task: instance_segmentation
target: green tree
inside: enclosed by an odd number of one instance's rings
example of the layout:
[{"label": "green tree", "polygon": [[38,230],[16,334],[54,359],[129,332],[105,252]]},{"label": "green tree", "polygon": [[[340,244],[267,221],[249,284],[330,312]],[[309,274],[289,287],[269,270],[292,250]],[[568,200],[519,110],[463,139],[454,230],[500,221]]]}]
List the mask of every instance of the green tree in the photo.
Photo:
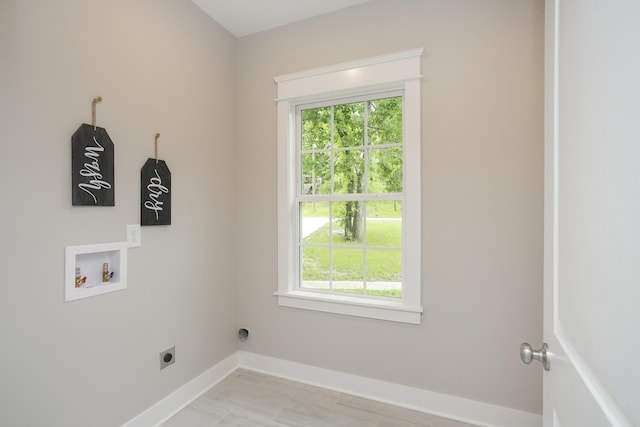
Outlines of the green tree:
[{"label": "green tree", "polygon": [[[363,192],[363,182],[365,165],[364,160],[364,106],[363,101],[358,103],[342,104],[334,107],[335,146],[338,151],[335,152],[334,173],[334,193],[352,194]],[[355,241],[361,238],[364,224],[362,202],[358,201],[347,201],[344,205],[344,212],[340,219],[344,229],[344,238],[348,241]]]},{"label": "green tree", "polygon": [[[356,194],[365,192],[402,192],[402,146],[388,146],[402,143],[402,97],[394,97],[362,102],[347,103],[332,106],[309,109],[302,112],[302,160],[303,192],[310,194]],[[354,200],[335,204],[334,217],[340,218],[340,223],[344,228],[344,238],[348,241],[360,240],[363,232],[364,216],[363,202]],[[366,190],[364,179],[368,174],[368,181]]]},{"label": "green tree", "polygon": [[302,192],[309,194],[327,194],[331,192],[331,163],[330,152],[332,141],[332,124],[331,107],[302,110],[302,149],[304,154],[302,154],[302,167],[303,184]]},{"label": "green tree", "polygon": [[403,151],[400,146],[376,148],[375,145],[392,144],[402,144],[402,99],[398,97],[375,100],[370,102],[370,113],[368,119],[368,134],[373,148],[370,155],[372,160],[369,177],[372,185],[380,184],[384,187],[376,190],[393,193],[402,191],[403,175]]}]

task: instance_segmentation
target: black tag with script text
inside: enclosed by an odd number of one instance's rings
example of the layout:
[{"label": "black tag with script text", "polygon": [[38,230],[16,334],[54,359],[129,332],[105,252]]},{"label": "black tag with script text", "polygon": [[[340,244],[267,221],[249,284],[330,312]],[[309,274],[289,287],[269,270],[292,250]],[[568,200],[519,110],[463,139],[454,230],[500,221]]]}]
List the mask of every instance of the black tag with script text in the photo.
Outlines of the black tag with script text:
[{"label": "black tag with script text", "polygon": [[171,225],[171,173],[165,161],[153,159],[149,158],[141,169],[141,225]]},{"label": "black tag with script text", "polygon": [[105,129],[86,124],[82,124],[72,136],[72,204],[82,206],[115,206],[114,169],[114,145]]}]

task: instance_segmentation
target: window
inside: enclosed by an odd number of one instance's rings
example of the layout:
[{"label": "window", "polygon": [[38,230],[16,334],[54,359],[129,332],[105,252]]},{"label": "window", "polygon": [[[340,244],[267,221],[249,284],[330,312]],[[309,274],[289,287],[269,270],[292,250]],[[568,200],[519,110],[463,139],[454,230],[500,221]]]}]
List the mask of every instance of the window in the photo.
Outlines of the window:
[{"label": "window", "polygon": [[402,94],[385,94],[314,105],[301,105],[296,108],[296,134],[297,140],[296,171],[300,173],[299,186],[295,197],[299,224],[298,247],[299,288],[333,292],[402,298],[402,206],[404,198],[402,191],[402,105]]},{"label": "window", "polygon": [[278,304],[285,306],[417,324],[421,321],[420,282],[420,56],[420,49],[275,78],[278,88],[278,239]]}]

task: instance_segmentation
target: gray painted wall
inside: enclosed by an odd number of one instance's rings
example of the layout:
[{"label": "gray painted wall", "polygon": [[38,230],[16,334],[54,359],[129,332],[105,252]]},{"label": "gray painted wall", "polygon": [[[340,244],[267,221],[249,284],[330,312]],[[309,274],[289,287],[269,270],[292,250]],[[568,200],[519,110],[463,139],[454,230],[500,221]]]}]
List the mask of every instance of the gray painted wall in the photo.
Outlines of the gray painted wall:
[{"label": "gray painted wall", "polygon": [[[115,426],[125,422],[236,350],[236,326],[249,326],[253,335],[240,349],[529,411],[541,413],[541,372],[518,362],[517,350],[521,340],[542,341],[542,72],[543,2],[539,0],[437,0],[380,0],[300,23],[235,40],[189,1],[96,0],[0,1],[0,185],[1,222],[0,336],[4,349],[0,357],[0,425]],[[276,304],[276,115],[274,75],[417,47],[424,47],[423,68],[423,324],[415,326],[279,308]],[[142,228],[143,247],[129,250],[129,286],[127,290],[64,304],[64,246],[125,240],[125,225],[139,222],[139,169],[153,153],[153,134],[160,132],[160,157],[168,162],[173,175],[173,226]],[[116,146],[116,207],[72,207],[70,196],[70,136],[82,122],[91,122],[90,101],[99,94],[105,99],[98,107],[98,125],[106,127]],[[178,362],[163,372],[158,371],[158,352],[175,344]]]},{"label": "gray painted wall", "polygon": [[[0,426],[119,426],[236,350],[236,299],[233,264],[234,189],[230,185],[234,172],[233,88],[235,40],[189,1],[3,0],[0,4],[0,226],[1,246],[0,267]],[[159,131],[159,157],[167,161],[173,176],[173,226],[142,228],[143,247],[129,250],[129,289],[64,304],[64,246],[125,240],[125,224],[139,223],[140,168],[153,153],[153,136]],[[105,100],[97,108],[98,125],[106,128],[115,144],[116,207],[71,207],[70,138],[82,122],[91,123],[91,100],[100,94]],[[159,372],[159,352],[176,344],[177,363]]]},{"label": "gray painted wall", "polygon": [[[240,348],[261,354],[398,383],[536,413],[541,413],[541,370],[521,364],[517,352],[521,341],[541,342],[542,336],[543,48],[543,2],[538,0],[440,1],[406,0],[380,0],[238,40],[237,81],[237,162],[239,253],[237,271],[240,322],[253,331],[250,339]],[[272,76],[424,46],[422,99],[423,303],[425,311],[422,325],[414,326],[277,307],[273,292],[277,289],[276,200],[276,89]]]}]

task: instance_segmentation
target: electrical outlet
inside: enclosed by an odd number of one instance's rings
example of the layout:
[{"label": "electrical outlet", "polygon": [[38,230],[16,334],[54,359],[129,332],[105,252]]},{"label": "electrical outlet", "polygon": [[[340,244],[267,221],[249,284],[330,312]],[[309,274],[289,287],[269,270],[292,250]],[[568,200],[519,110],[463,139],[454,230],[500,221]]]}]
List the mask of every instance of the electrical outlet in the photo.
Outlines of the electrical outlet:
[{"label": "electrical outlet", "polygon": [[141,247],[141,228],[139,224],[133,224],[131,225],[127,225],[127,242],[129,247]]},{"label": "electrical outlet", "polygon": [[172,347],[160,353],[160,368],[161,370],[174,363],[175,361],[175,346]]}]

